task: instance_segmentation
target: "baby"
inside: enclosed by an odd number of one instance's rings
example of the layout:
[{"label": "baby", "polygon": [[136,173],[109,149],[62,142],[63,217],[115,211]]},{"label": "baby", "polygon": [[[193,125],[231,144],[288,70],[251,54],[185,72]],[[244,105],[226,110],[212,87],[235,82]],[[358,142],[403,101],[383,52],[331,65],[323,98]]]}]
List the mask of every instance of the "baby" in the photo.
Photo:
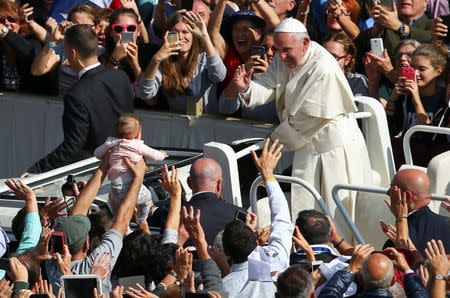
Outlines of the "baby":
[{"label": "baby", "polygon": [[[111,149],[112,151],[109,159],[110,167],[108,171],[108,177],[111,183],[111,189],[109,195],[109,203],[115,217],[118,208],[132,181],[132,177],[124,160],[126,156],[131,162],[136,163],[143,157],[146,161],[151,160],[163,160],[168,156],[166,152],[153,149],[145,145],[141,138],[141,120],[136,116],[132,114],[125,114],[120,116],[115,127],[117,138],[109,137],[104,144],[100,146],[95,150],[94,154],[98,159],[102,159],[106,152]],[[137,206],[136,223],[139,224],[145,223],[153,203],[150,191],[142,184],[137,201]]]}]

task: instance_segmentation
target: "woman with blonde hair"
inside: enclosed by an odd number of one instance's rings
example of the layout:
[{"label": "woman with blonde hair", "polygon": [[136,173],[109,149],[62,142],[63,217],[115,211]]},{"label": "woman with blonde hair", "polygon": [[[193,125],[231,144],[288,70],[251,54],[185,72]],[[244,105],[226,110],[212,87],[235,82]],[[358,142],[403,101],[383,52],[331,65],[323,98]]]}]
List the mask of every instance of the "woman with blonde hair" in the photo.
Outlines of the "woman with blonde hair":
[{"label": "woman with blonde hair", "polygon": [[[182,14],[176,13],[170,17],[167,23],[167,30],[162,47],[153,57],[138,84],[137,96],[147,101],[155,97],[161,87],[163,96],[167,101],[171,112],[186,113],[186,106],[190,98],[203,97],[204,112],[214,112],[217,108],[217,100],[215,96],[215,89],[212,84],[220,82],[224,79],[227,70],[215,49],[208,34],[205,24],[200,15],[189,11]],[[168,33],[176,39],[168,39]]]}]

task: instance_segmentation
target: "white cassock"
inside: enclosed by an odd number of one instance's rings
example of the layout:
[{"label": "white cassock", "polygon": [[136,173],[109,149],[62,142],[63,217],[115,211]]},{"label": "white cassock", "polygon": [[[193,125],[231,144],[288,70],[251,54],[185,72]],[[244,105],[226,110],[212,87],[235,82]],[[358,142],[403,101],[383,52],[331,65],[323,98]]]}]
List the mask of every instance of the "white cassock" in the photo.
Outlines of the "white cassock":
[{"label": "white cassock", "polygon": [[[311,183],[320,193],[329,207],[331,214],[335,214],[335,205],[332,199],[331,192],[334,185],[340,183],[363,184],[370,184],[370,163],[365,142],[353,114],[357,110],[354,102],[354,98],[346,77],[334,57],[329,54],[326,50],[312,40],[301,63],[296,69],[289,69],[277,54],[266,72],[255,75],[248,91],[241,93],[241,100],[248,106],[260,105],[270,101],[275,100],[280,123],[271,134],[272,139],[279,139],[287,151],[295,151],[293,165],[292,176],[301,178]],[[292,217],[294,221],[299,210],[318,208],[313,196],[301,186],[293,185],[292,190]],[[356,194],[340,191],[340,198],[346,198],[345,204],[351,213],[354,208]]]}]

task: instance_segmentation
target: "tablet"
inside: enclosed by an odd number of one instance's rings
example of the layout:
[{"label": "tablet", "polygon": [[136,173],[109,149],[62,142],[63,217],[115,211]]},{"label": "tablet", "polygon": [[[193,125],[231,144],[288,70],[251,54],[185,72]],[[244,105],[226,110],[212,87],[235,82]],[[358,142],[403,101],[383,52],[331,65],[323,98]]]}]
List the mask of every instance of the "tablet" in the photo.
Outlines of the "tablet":
[{"label": "tablet", "polygon": [[95,275],[65,275],[61,277],[62,298],[78,298],[93,297],[94,289],[97,288],[98,296],[102,296],[102,288],[101,281],[99,277]]}]

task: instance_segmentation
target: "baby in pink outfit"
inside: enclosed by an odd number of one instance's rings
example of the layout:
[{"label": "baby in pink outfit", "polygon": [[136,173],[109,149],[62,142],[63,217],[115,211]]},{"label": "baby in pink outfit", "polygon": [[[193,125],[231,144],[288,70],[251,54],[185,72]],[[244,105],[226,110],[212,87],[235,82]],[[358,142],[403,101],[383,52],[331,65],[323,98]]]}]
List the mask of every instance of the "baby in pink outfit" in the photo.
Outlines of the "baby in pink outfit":
[{"label": "baby in pink outfit", "polygon": [[[102,159],[106,152],[111,149],[112,151],[109,159],[110,167],[108,171],[108,177],[111,183],[111,189],[109,195],[109,203],[115,217],[117,210],[132,181],[132,177],[124,160],[126,156],[131,162],[136,163],[143,157],[146,161],[153,160],[163,160],[168,156],[166,152],[153,149],[144,144],[141,138],[141,120],[136,116],[132,114],[125,114],[120,117],[115,127],[117,138],[109,137],[104,144],[100,146],[95,150],[94,154],[98,159]],[[137,206],[136,223],[141,224],[145,222],[153,205],[152,197],[150,191],[142,184],[137,201]]]}]

